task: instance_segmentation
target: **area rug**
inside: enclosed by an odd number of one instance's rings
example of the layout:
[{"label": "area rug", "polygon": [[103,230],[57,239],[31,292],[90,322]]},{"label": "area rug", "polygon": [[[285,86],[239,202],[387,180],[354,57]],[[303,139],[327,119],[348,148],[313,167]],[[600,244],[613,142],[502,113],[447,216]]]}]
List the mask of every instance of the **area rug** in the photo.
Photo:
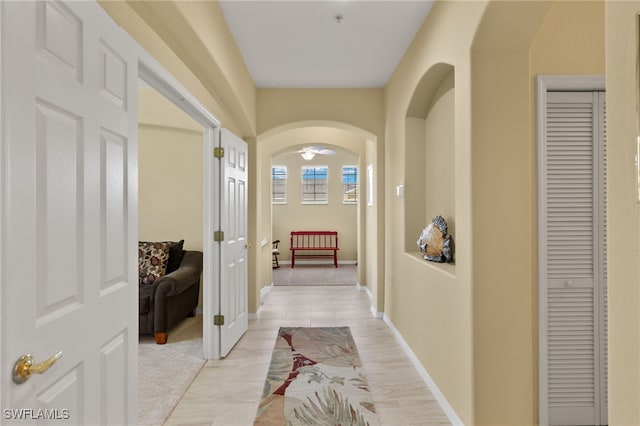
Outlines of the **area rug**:
[{"label": "area rug", "polygon": [[369,386],[349,327],[281,327],[278,333],[261,401],[259,405],[254,425],[317,425],[326,426],[345,425],[371,426],[380,424],[374,405]]},{"label": "area rug", "polygon": [[304,265],[296,265],[294,269],[287,265],[283,265],[279,268],[273,270],[273,284],[276,286],[299,286],[310,285],[315,286],[319,285],[332,286],[356,285],[358,280],[357,275],[357,265],[340,265],[337,269],[332,265]]},{"label": "area rug", "polygon": [[153,336],[140,336],[138,351],[138,396],[139,400],[138,415],[138,426],[157,426],[163,424],[205,363],[202,350],[202,315],[192,318],[187,318],[170,331],[167,343],[163,345],[156,344]]}]

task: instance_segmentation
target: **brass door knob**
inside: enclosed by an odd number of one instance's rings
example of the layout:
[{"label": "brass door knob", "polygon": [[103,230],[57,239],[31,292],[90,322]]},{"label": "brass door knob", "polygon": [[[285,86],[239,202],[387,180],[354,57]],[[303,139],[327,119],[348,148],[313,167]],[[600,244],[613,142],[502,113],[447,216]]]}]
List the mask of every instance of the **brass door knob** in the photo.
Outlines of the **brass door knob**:
[{"label": "brass door knob", "polygon": [[27,381],[31,374],[41,374],[45,372],[55,364],[62,356],[62,350],[52,357],[41,363],[35,364],[33,362],[33,356],[29,354],[25,354],[18,359],[14,365],[13,374],[13,379],[14,383],[21,384]]}]

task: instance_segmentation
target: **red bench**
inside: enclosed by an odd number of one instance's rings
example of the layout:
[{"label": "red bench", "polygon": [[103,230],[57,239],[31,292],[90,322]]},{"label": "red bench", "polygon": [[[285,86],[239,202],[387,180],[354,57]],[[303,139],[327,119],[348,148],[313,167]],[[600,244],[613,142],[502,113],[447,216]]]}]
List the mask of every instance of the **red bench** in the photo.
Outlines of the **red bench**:
[{"label": "red bench", "polygon": [[[290,236],[291,238],[290,246],[291,254],[291,267],[295,268],[295,261],[296,257],[311,257],[315,258],[328,257],[333,257],[333,262],[336,268],[338,267],[337,254],[338,248],[338,235],[337,231],[292,231]],[[332,254],[306,253],[307,252],[319,252],[321,251],[332,251]],[[300,251],[304,253],[295,253]]]}]

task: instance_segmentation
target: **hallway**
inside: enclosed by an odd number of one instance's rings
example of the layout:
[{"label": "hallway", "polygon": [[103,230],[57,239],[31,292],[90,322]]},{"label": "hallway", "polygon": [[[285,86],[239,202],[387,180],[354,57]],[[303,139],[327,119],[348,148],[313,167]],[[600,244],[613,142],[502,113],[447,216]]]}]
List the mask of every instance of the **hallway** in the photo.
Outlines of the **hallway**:
[{"label": "hallway", "polygon": [[366,292],[358,290],[355,286],[311,287],[282,286],[273,287],[259,314],[259,319],[250,321],[248,330],[227,358],[223,360],[210,361],[205,365],[170,416],[165,425],[209,425],[230,426],[251,425],[260,399],[278,329],[282,326],[346,326],[350,327],[369,381],[380,420],[382,425],[442,425],[450,423],[437,402],[420,377],[391,331],[382,319],[374,319],[369,309],[370,300]]}]

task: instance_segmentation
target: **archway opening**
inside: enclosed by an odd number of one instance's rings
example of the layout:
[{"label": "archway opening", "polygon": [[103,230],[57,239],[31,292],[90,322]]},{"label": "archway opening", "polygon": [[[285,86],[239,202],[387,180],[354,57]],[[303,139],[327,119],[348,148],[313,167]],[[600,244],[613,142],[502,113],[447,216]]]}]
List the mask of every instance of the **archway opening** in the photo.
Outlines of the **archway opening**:
[{"label": "archway opening", "polygon": [[[258,138],[257,147],[257,198],[258,223],[256,227],[262,249],[257,260],[257,279],[260,290],[260,300],[264,299],[273,280],[272,260],[270,246],[273,239],[281,239],[282,260],[288,261],[289,228],[302,226],[300,221],[309,220],[304,227],[316,228],[313,218],[322,218],[327,227],[334,222],[339,233],[340,243],[339,260],[358,264],[357,282],[369,292],[375,305],[375,289],[369,287],[376,283],[375,262],[368,260],[377,252],[366,248],[370,243],[367,239],[368,227],[374,227],[376,222],[368,223],[366,170],[369,165],[377,164],[375,154],[376,137],[361,129],[342,123],[322,121],[310,121],[288,124],[264,133]],[[305,205],[302,199],[302,168],[306,165],[329,166],[328,176],[334,176],[330,183],[328,203],[319,206]],[[272,166],[287,166],[288,191],[285,210],[296,211],[294,224],[285,224],[288,220],[280,220],[284,205],[272,202]],[[345,202],[343,166],[357,167],[358,197],[355,203]],[[318,156],[307,162],[296,151],[305,146],[321,146],[336,151],[336,155]],[[347,217],[344,224],[336,223]]]}]

